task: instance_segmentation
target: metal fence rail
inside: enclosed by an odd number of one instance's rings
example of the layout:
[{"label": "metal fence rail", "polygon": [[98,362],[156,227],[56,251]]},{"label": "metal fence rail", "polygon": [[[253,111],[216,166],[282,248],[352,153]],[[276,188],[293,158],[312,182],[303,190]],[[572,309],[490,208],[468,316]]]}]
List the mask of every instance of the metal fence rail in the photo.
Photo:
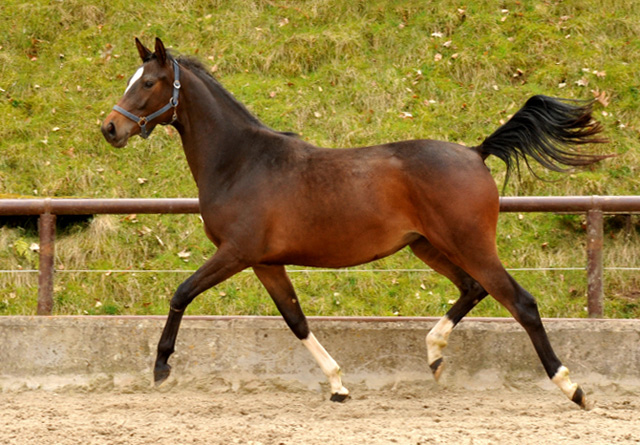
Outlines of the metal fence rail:
[{"label": "metal fence rail", "polygon": [[[0,215],[26,216],[39,215],[38,225],[40,244],[38,303],[37,314],[42,315],[51,315],[53,304],[53,297],[56,215],[119,214],[176,214],[199,213],[198,199],[192,198],[137,199],[85,199],[45,198],[43,199],[0,199]],[[585,213],[587,221],[587,262],[588,296],[587,308],[590,317],[601,317],[603,313],[603,265],[602,261],[603,239],[603,213],[640,213],[640,196],[546,196],[544,197],[501,197],[500,202],[500,212],[544,212]]]}]

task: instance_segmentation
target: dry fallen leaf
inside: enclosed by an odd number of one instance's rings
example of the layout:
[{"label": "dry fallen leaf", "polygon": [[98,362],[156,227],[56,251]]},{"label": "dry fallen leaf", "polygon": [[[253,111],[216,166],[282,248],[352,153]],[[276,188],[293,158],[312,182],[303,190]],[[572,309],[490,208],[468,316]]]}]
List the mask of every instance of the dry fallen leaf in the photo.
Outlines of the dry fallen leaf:
[{"label": "dry fallen leaf", "polygon": [[600,91],[597,89],[593,90],[591,90],[592,94],[593,94],[596,101],[597,101],[605,107],[609,106],[610,100],[610,96],[604,91]]},{"label": "dry fallen leaf", "polygon": [[574,83],[576,83],[576,85],[584,87],[588,86],[589,82],[585,77],[584,77]]}]

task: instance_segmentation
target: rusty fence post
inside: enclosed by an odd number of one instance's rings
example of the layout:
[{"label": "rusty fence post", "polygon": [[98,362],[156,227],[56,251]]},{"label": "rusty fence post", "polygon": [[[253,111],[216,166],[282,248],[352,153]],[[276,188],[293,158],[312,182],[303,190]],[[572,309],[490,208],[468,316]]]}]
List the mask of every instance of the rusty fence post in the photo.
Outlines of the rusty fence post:
[{"label": "rusty fence post", "polygon": [[599,318],[603,316],[603,217],[603,213],[601,209],[592,209],[587,212],[587,262],[588,300],[587,305],[589,317],[594,318]]},{"label": "rusty fence post", "polygon": [[53,306],[54,261],[55,247],[56,215],[47,211],[40,215],[38,222],[39,238],[40,242],[39,251],[39,281],[38,296],[37,315],[51,315]]}]

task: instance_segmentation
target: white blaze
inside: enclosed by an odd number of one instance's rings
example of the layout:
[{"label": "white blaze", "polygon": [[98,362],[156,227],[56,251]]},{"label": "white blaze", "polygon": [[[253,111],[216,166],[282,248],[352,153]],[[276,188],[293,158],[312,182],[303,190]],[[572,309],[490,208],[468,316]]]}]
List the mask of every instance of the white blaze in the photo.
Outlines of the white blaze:
[{"label": "white blaze", "polygon": [[138,81],[142,76],[144,71],[144,67],[140,67],[134,74],[131,78],[129,82],[125,91],[125,95],[137,80]]}]

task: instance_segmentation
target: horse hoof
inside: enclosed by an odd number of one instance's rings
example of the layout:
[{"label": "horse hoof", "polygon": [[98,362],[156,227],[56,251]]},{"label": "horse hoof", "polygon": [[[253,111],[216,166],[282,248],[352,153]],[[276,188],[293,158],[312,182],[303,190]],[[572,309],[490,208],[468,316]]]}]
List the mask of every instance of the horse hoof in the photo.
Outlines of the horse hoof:
[{"label": "horse hoof", "polygon": [[341,403],[345,401],[350,398],[350,395],[348,393],[346,394],[333,393],[330,398],[330,401],[334,402],[338,402]]},{"label": "horse hoof", "polygon": [[585,395],[582,389],[578,386],[572,398],[572,401],[577,404],[583,409],[587,411],[594,408],[595,404],[592,400],[587,400]]},{"label": "horse hoof", "polygon": [[438,358],[437,360],[429,365],[433,374],[435,381],[438,382],[442,372],[443,368],[443,358]]},{"label": "horse hoof", "polygon": [[171,366],[167,364],[163,365],[157,365],[154,370],[154,380],[155,386],[159,386],[161,384],[169,377],[171,370]]}]

